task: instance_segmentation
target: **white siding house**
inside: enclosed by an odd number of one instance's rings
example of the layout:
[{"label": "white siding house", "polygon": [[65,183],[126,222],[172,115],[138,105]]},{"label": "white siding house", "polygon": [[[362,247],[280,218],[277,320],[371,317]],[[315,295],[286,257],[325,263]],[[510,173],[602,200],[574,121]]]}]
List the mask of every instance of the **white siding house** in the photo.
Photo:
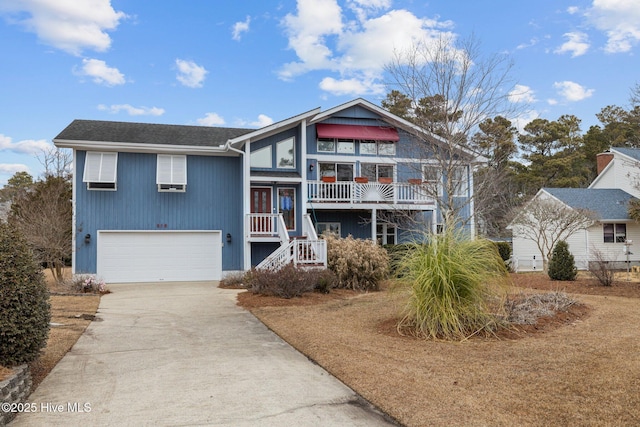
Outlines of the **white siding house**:
[{"label": "white siding house", "polygon": [[[628,216],[628,205],[629,201],[640,196],[640,149],[620,148],[613,148],[608,152],[598,155],[598,176],[588,188],[542,188],[533,199],[552,199],[570,208],[590,211],[595,219],[592,225],[577,231],[565,238],[575,259],[578,269],[587,269],[589,261],[594,261],[596,253],[600,253],[604,259],[621,267],[628,261],[637,264],[640,260],[640,248],[634,250],[634,246],[640,245],[640,225]],[[513,241],[513,261],[516,271],[534,271],[543,269],[542,255],[535,241],[526,238],[520,226],[513,223],[508,228],[512,229]],[[632,242],[629,255],[626,252],[625,242]]]}]

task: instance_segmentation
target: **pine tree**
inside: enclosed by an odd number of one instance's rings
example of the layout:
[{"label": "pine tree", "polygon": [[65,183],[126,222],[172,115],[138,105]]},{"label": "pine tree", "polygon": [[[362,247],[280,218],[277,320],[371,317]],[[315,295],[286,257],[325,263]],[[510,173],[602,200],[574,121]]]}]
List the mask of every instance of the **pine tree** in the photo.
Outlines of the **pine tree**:
[{"label": "pine tree", "polygon": [[548,275],[553,280],[570,281],[575,280],[577,273],[577,269],[575,265],[575,261],[573,255],[570,253],[568,243],[562,239],[556,245],[553,251],[548,267]]}]

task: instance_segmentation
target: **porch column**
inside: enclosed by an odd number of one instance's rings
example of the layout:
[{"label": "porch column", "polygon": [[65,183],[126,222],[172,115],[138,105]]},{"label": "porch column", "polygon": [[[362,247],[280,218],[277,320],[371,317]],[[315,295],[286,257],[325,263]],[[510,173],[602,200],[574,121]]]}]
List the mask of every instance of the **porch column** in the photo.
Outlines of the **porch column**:
[{"label": "porch column", "polygon": [[307,213],[308,190],[307,181],[307,136],[306,131],[307,125],[307,121],[305,118],[301,123],[300,153],[301,161],[300,159],[301,175],[301,186],[300,193],[301,201],[300,205],[302,209],[301,214],[303,215]]},{"label": "porch column", "polygon": [[376,244],[377,244],[377,208],[372,208],[371,213],[371,238],[375,245]]},{"label": "porch column", "polygon": [[250,235],[249,222],[247,218],[250,213],[251,205],[251,189],[250,160],[250,140],[247,140],[245,144],[245,153],[243,156],[243,222],[244,244],[244,270],[250,270],[251,266],[251,242],[249,241]]}]

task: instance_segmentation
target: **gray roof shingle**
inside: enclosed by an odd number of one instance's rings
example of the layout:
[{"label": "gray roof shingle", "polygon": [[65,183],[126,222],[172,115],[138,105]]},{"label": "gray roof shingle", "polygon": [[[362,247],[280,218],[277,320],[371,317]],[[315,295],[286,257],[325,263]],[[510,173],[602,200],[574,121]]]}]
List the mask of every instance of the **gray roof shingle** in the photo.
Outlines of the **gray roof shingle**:
[{"label": "gray roof shingle", "polygon": [[124,122],[86,120],[75,120],[70,124],[53,140],[135,143],[140,144],[158,144],[196,146],[217,146],[225,143],[229,139],[254,131],[254,129],[247,129],[200,126],[156,124]]},{"label": "gray roof shingle", "polygon": [[635,148],[621,147],[613,147],[611,148],[619,152],[636,160],[640,161],[640,149]]},{"label": "gray roof shingle", "polygon": [[581,209],[587,209],[596,213],[601,220],[629,220],[628,209],[628,202],[635,198],[621,189],[599,189],[577,188],[542,188],[547,192],[572,208]]}]

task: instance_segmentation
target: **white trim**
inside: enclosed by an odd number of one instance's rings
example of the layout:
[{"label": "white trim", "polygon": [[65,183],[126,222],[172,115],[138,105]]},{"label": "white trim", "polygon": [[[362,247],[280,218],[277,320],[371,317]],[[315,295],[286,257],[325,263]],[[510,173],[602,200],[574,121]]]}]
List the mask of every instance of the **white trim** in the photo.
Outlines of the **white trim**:
[{"label": "white trim", "polygon": [[77,241],[76,243],[77,235],[77,229],[76,225],[77,221],[77,189],[76,180],[78,179],[77,170],[77,152],[74,148],[72,151],[73,160],[72,171],[73,169],[72,180],[72,270],[72,274],[76,274],[76,263]]},{"label": "white trim", "polygon": [[319,107],[309,111],[292,117],[243,135],[237,137],[232,139],[228,140],[226,146],[237,145],[241,145],[242,143],[261,138],[266,138],[266,137],[283,131],[289,128],[296,127],[302,121],[317,114],[322,109]]},{"label": "white trim", "polygon": [[62,148],[70,148],[85,151],[107,151],[160,154],[187,154],[209,156],[231,156],[236,157],[240,155],[235,152],[227,150],[224,145],[220,146],[199,146],[179,145],[157,144],[130,143],[122,142],[88,141],[61,140],[55,139],[53,141],[56,146]]}]

